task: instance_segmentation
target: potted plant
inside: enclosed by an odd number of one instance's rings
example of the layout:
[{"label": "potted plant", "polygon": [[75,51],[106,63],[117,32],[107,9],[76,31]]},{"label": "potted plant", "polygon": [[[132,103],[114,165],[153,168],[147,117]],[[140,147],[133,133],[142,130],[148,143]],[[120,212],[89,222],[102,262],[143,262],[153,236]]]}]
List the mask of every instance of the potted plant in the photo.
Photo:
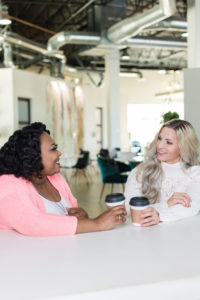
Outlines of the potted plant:
[{"label": "potted plant", "polygon": [[162,118],[161,122],[162,124],[168,122],[170,120],[175,119],[179,119],[179,114],[176,112],[167,111],[169,112],[162,114]]}]

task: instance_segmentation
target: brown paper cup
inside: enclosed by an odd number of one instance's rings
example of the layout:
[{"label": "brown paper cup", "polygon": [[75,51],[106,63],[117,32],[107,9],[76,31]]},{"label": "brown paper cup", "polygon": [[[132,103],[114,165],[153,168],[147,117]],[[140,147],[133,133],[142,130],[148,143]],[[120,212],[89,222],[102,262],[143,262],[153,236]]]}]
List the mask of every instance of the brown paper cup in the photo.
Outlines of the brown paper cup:
[{"label": "brown paper cup", "polygon": [[131,214],[132,224],[135,226],[141,226],[140,221],[140,216],[143,210],[147,208],[148,208],[148,204],[147,206],[138,207],[134,206],[130,206],[130,210]]}]

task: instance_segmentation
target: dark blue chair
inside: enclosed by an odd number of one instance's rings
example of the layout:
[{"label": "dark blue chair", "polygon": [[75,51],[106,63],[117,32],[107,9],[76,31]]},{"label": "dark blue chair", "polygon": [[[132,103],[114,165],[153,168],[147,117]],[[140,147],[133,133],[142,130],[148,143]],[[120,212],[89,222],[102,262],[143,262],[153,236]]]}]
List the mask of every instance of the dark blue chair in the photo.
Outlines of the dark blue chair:
[{"label": "dark blue chair", "polygon": [[116,164],[113,162],[104,158],[98,156],[97,161],[99,167],[103,185],[101,190],[100,197],[101,200],[105,186],[105,184],[111,184],[111,194],[113,191],[113,185],[116,184],[122,184],[122,189],[124,193],[124,184],[126,183],[128,175],[124,175],[119,173],[119,170]]},{"label": "dark blue chair", "polygon": [[78,182],[78,178],[84,177],[87,181],[87,183],[90,183],[90,177],[87,171],[87,166],[88,168],[90,158],[89,157],[89,151],[87,151],[81,150],[80,155],[80,156],[77,161],[75,165],[71,167],[74,171],[72,172],[71,179],[74,177],[75,178],[75,182]]},{"label": "dark blue chair", "polygon": [[131,169],[131,170],[138,166],[141,162],[133,161],[129,161],[129,165]]}]

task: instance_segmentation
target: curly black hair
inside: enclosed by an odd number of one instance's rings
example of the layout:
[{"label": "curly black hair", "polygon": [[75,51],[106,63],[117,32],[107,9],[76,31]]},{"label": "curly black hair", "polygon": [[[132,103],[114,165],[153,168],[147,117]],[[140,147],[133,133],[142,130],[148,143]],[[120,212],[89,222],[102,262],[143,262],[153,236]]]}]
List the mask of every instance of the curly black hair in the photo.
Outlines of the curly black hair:
[{"label": "curly black hair", "polygon": [[22,177],[26,179],[31,180],[32,175],[35,174],[40,175],[40,173],[43,168],[41,157],[40,137],[42,133],[46,132],[46,133],[50,134],[50,130],[46,129],[46,125],[40,122],[36,122],[27,126],[20,130],[15,131],[13,134],[0,150],[0,175],[7,174],[12,174],[18,177]]}]

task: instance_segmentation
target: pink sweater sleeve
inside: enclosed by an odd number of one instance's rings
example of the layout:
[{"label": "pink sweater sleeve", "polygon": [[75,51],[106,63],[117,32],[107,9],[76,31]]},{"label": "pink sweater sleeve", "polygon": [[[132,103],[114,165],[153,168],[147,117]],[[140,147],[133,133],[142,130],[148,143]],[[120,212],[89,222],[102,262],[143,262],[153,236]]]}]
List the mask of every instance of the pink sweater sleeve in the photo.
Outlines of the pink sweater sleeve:
[{"label": "pink sweater sleeve", "polygon": [[[77,218],[72,216],[62,216],[46,213],[42,202],[40,197],[37,193],[32,186],[30,182],[20,178],[16,178],[12,175],[4,175],[0,177],[0,229],[9,229],[14,230],[25,235],[34,236],[48,236],[71,235],[76,232],[77,222]],[[70,191],[69,195],[69,199],[73,202],[71,206],[76,206],[76,199],[72,196]],[[59,177],[58,180],[60,182]]]}]

